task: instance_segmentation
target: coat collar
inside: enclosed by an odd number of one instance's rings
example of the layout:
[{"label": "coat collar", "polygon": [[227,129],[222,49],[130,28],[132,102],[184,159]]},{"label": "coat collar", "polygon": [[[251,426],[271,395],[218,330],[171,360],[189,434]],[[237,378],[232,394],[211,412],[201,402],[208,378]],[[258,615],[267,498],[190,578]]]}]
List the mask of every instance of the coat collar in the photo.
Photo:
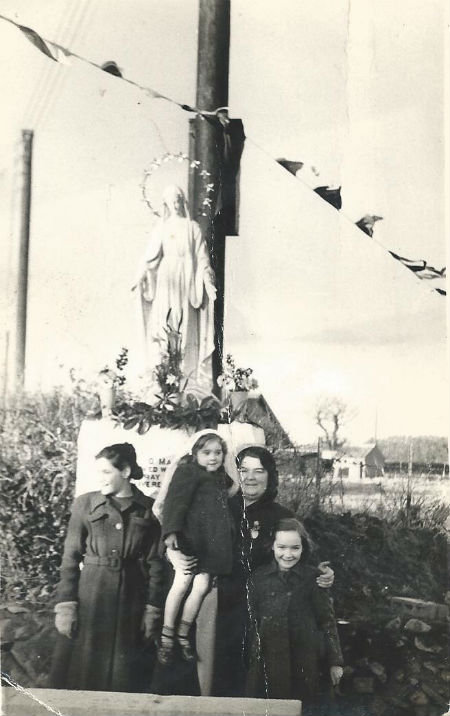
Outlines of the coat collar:
[{"label": "coat collar", "polygon": [[[286,573],[293,573],[297,577],[301,577],[305,570],[305,563],[304,565],[301,560]],[[267,568],[267,574],[282,574],[277,563],[274,558]]]},{"label": "coat collar", "polygon": [[[150,502],[148,497],[147,497],[139,490],[133,485],[131,485],[133,493],[130,498],[130,502],[129,504],[127,500],[127,505],[133,503],[135,503],[149,509]],[[91,502],[91,507],[90,511],[92,515],[95,511],[99,508],[109,503],[108,498],[100,492],[95,492],[92,497]]]}]

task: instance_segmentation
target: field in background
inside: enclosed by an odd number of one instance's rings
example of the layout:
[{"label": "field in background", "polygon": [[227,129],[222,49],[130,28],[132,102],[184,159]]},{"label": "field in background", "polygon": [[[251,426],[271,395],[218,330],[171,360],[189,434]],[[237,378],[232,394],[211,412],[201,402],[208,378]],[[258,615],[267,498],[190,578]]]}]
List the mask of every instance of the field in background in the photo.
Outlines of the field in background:
[{"label": "field in background", "polygon": [[405,474],[387,474],[379,478],[365,478],[354,480],[347,478],[337,478],[327,475],[321,479],[319,490],[314,476],[295,477],[284,471],[280,471],[279,501],[291,506],[301,515],[306,516],[315,504],[325,511],[335,513],[368,513],[394,522],[407,520],[412,524],[423,524],[430,527],[442,526],[450,530],[450,476],[425,476],[413,475],[410,481]]}]

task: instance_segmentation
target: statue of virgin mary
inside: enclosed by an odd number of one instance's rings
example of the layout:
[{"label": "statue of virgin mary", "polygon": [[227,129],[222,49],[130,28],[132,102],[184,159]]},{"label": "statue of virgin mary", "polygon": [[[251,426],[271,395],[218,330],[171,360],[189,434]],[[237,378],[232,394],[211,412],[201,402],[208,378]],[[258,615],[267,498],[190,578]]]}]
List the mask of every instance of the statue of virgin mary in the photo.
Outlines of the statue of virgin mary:
[{"label": "statue of virgin mary", "polygon": [[179,186],[171,185],[164,190],[162,213],[152,233],[136,286],[139,286],[143,321],[147,370],[153,370],[167,349],[167,326],[181,333],[181,348],[183,356],[182,370],[186,379],[188,391],[209,394],[212,387],[212,355],[214,348],[214,302],[216,297],[215,276],[210,264],[208,249],[198,224],[190,218],[185,194]]}]

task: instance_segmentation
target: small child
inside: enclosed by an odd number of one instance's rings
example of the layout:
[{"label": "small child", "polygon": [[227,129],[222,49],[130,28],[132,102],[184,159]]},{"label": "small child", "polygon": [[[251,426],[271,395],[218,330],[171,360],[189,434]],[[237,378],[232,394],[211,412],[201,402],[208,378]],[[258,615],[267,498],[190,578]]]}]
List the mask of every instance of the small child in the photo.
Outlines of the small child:
[{"label": "small child", "polygon": [[[174,661],[175,636],[183,658],[187,661],[193,661],[197,658],[189,640],[190,629],[197,616],[204,598],[210,588],[211,576],[229,574],[232,567],[232,524],[228,506],[228,493],[234,483],[226,473],[223,466],[227,448],[225,443],[215,430],[204,430],[197,436],[189,454],[181,458],[171,480],[164,503],[162,518],[162,537],[167,548],[181,550],[184,554],[197,558],[197,565],[194,573],[186,573],[176,568],[173,583],[166,600],[163,626],[158,654],[159,663],[168,666]],[[181,618],[178,619],[181,605],[190,586],[191,590],[184,602]]]},{"label": "small child", "polygon": [[[273,546],[274,560],[271,564],[260,567],[253,575],[250,598],[254,634],[247,683],[247,695],[254,697],[301,699],[304,705],[303,713],[308,714],[308,707],[320,709],[320,692],[325,690],[320,683],[320,667],[323,657],[327,659],[332,685],[338,685],[343,673],[341,652],[332,603],[327,591],[316,585],[317,569],[305,563],[310,549],[310,540],[302,524],[294,518],[283,518],[275,528]],[[309,713],[323,713],[319,709]]]}]

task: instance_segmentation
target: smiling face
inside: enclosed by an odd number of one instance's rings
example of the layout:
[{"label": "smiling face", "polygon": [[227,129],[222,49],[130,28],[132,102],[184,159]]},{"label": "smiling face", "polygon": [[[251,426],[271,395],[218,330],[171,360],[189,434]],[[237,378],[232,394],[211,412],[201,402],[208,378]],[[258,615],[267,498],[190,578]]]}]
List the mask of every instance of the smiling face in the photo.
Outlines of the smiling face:
[{"label": "smiling face", "polygon": [[209,439],[196,453],[195,457],[198,465],[205,468],[209,472],[213,472],[218,470],[222,466],[224,458],[223,448],[219,440],[213,439]]},{"label": "smiling face", "polygon": [[281,570],[285,571],[290,569],[299,562],[303,550],[301,538],[299,533],[293,530],[288,531],[278,531],[275,536],[273,547],[274,557]]},{"label": "smiling face", "polygon": [[266,491],[268,483],[268,473],[258,458],[247,456],[240,462],[239,473],[242,492],[246,505],[252,504],[262,497]]},{"label": "smiling face", "polygon": [[112,462],[108,459],[103,457],[96,460],[96,465],[100,481],[101,491],[102,495],[119,495],[124,492],[126,493],[131,490],[129,481],[130,469],[128,466],[121,470],[114,466]]}]

